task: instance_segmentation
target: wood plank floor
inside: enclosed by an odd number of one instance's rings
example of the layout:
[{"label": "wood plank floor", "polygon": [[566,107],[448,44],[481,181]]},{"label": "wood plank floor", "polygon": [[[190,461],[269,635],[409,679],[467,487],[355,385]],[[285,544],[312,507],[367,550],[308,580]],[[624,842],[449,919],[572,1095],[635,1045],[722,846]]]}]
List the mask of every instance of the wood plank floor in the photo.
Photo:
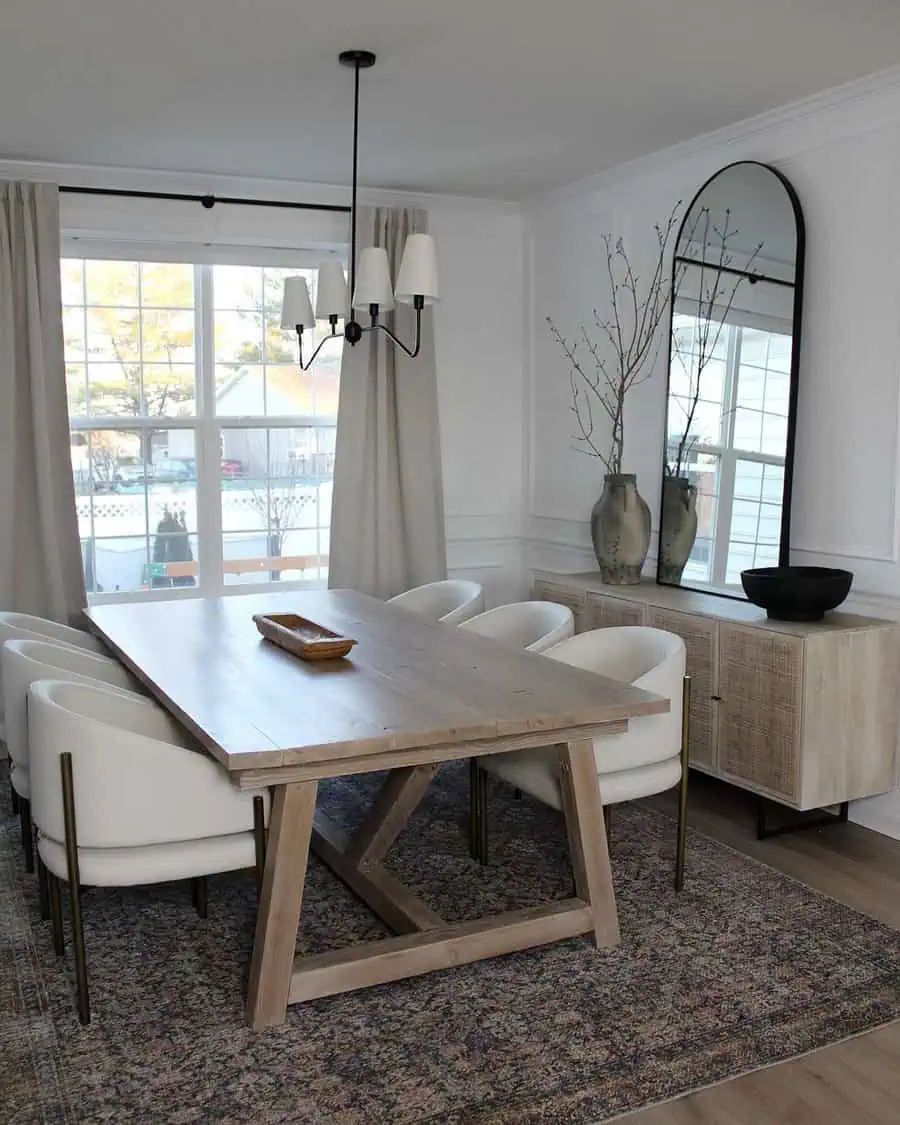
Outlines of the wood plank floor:
[{"label": "wood plank floor", "polygon": [[[787,1063],[622,1118],[622,1125],[897,1125],[900,1121],[900,1022]],[[691,775],[690,825],[853,907],[900,929],[900,843],[850,823],[805,831],[760,842],[756,840],[753,799],[743,792],[701,776]],[[667,794],[652,803],[674,812],[673,795]],[[689,853],[686,878],[691,878]]]}]

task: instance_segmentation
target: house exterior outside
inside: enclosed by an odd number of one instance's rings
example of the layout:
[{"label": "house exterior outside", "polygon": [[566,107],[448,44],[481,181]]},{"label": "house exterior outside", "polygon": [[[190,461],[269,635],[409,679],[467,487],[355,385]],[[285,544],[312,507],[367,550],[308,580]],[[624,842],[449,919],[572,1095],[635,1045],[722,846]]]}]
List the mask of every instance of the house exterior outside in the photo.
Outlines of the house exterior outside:
[{"label": "house exterior outside", "polygon": [[[224,424],[221,431],[221,458],[241,465],[235,475],[252,479],[290,477],[328,479],[333,473],[337,395],[340,361],[338,356],[335,363],[317,365],[316,373],[300,373],[294,366],[242,367],[217,390],[217,413],[222,419],[266,416],[272,423],[267,427],[234,427]],[[195,457],[193,432],[172,429],[168,434],[167,457],[174,460]],[[309,419],[309,426],[283,426],[280,419]]]}]

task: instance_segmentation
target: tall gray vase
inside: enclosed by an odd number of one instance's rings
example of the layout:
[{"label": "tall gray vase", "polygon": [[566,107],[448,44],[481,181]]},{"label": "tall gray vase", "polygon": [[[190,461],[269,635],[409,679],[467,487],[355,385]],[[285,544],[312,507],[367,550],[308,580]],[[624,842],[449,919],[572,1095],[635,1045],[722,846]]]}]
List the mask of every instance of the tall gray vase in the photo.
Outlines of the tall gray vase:
[{"label": "tall gray vase", "polygon": [[605,477],[603,493],[591,511],[591,530],[594,551],[600,568],[602,581],[609,584],[620,585],[637,584],[640,580],[643,565],[649,549],[651,533],[651,518],[648,506],[638,492],[635,474],[610,474]]},{"label": "tall gray vase", "polygon": [[685,566],[693,549],[697,532],[698,520],[696,507],[697,490],[686,477],[665,477],[663,485],[662,505],[660,525],[659,563],[658,574],[662,582],[680,584]]}]

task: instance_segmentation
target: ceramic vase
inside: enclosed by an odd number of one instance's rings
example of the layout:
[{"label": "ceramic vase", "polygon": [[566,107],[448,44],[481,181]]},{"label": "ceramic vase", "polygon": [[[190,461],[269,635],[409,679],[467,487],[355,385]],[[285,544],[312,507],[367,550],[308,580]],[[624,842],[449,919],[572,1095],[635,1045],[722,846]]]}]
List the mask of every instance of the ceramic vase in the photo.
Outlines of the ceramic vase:
[{"label": "ceramic vase", "polygon": [[594,551],[600,568],[602,581],[614,585],[638,584],[649,547],[651,532],[651,521],[649,507],[637,491],[635,474],[610,474],[605,477],[603,493],[592,509],[591,530]]},{"label": "ceramic vase", "polygon": [[686,477],[666,477],[663,484],[658,571],[659,580],[665,583],[680,584],[685,566],[691,554],[696,539],[698,520],[696,507],[697,499],[697,489]]}]

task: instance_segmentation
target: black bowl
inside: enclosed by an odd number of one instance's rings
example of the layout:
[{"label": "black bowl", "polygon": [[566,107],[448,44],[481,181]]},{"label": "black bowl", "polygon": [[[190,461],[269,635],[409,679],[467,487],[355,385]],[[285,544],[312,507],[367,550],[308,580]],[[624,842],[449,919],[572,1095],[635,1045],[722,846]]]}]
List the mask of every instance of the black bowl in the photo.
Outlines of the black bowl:
[{"label": "black bowl", "polygon": [[745,570],[741,574],[742,585],[749,600],[767,611],[767,616],[775,620],[807,622],[821,619],[826,612],[839,606],[849,594],[853,579],[853,573],[841,569],[811,566],[789,566],[785,567],[764,567]]}]

